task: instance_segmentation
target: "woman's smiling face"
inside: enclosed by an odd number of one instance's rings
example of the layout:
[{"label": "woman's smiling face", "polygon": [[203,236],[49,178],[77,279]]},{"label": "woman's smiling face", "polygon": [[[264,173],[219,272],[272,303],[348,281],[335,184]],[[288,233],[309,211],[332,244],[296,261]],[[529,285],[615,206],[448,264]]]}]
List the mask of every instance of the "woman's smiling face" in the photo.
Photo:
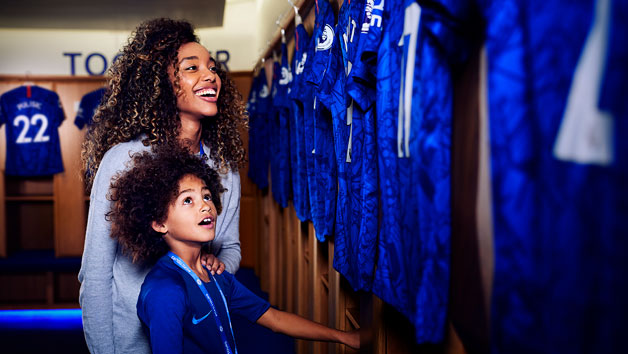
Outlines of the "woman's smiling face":
[{"label": "woman's smiling face", "polygon": [[[177,98],[177,104],[181,120],[191,119],[198,120],[208,116],[215,116],[218,112],[217,101],[219,96],[221,85],[221,80],[217,72],[217,68],[215,62],[211,57],[207,49],[198,43],[194,42],[190,42],[179,46],[177,62],[179,91],[176,92]],[[169,78],[174,87],[175,78],[174,73],[174,69],[171,65],[169,68]]]}]

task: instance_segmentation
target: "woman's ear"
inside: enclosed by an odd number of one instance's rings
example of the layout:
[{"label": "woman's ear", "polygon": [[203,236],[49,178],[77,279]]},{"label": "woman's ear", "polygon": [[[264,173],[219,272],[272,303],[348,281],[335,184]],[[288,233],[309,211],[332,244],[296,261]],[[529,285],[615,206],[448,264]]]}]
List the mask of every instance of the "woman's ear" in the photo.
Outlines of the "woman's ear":
[{"label": "woman's ear", "polygon": [[159,233],[165,234],[168,230],[167,226],[165,224],[157,222],[158,221],[153,221],[151,225],[153,229],[154,230]]}]

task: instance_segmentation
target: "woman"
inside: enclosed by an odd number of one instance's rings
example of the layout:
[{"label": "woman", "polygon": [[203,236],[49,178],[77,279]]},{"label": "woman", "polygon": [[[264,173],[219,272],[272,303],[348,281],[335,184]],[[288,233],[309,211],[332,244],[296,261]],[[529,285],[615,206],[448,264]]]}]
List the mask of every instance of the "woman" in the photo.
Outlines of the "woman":
[{"label": "woman", "polygon": [[245,153],[238,130],[246,127],[246,115],[240,96],[231,81],[199,43],[192,26],[188,22],[166,19],[157,19],[140,24],[111,68],[107,90],[84,143],[82,155],[87,187],[91,192],[85,246],[79,278],[81,285],[79,300],[83,311],[83,326],[88,347],[92,353],[112,353],[117,352],[150,353],[150,348],[136,313],[136,304],[141,285],[150,268],[146,265],[134,264],[121,246],[110,237],[110,222],[104,216],[112,208],[107,198],[112,177],[120,171],[127,169],[133,153],[150,150],[152,146],[175,142],[187,147],[194,153],[207,155],[207,163],[221,172],[221,182],[225,190],[221,198],[224,209],[216,224],[216,237],[210,248],[214,256],[207,257],[207,264],[212,272],[222,273],[223,268],[234,274],[240,263],[239,226],[240,179],[237,170],[245,161]]}]

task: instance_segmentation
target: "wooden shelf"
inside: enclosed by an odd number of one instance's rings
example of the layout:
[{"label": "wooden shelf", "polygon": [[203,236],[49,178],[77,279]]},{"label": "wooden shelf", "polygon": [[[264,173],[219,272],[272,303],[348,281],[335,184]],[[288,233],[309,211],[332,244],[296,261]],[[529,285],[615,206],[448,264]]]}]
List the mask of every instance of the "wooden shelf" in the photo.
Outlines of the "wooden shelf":
[{"label": "wooden shelf", "polygon": [[359,318],[358,310],[354,308],[347,308],[345,311],[345,316],[349,321],[355,329],[360,329],[360,326],[358,321],[357,318]]},{"label": "wooden shelf", "polygon": [[41,202],[53,201],[54,199],[55,198],[51,195],[28,195],[26,196],[7,196],[5,197],[5,201],[10,202],[27,202],[31,201],[36,202],[43,201]]},{"label": "wooden shelf", "polygon": [[322,283],[327,290],[329,291],[329,278],[328,274],[322,274],[320,278]]}]

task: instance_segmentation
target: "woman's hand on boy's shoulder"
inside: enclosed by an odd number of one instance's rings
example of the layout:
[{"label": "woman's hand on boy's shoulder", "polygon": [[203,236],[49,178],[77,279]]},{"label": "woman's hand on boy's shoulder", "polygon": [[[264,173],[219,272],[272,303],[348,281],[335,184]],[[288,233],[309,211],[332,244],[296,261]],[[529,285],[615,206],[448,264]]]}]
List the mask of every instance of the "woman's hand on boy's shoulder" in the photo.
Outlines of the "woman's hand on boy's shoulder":
[{"label": "woman's hand on boy's shoulder", "polygon": [[225,264],[221,261],[214,255],[210,253],[203,253],[201,257],[201,263],[213,274],[211,275],[217,274],[221,274],[225,269]]}]

